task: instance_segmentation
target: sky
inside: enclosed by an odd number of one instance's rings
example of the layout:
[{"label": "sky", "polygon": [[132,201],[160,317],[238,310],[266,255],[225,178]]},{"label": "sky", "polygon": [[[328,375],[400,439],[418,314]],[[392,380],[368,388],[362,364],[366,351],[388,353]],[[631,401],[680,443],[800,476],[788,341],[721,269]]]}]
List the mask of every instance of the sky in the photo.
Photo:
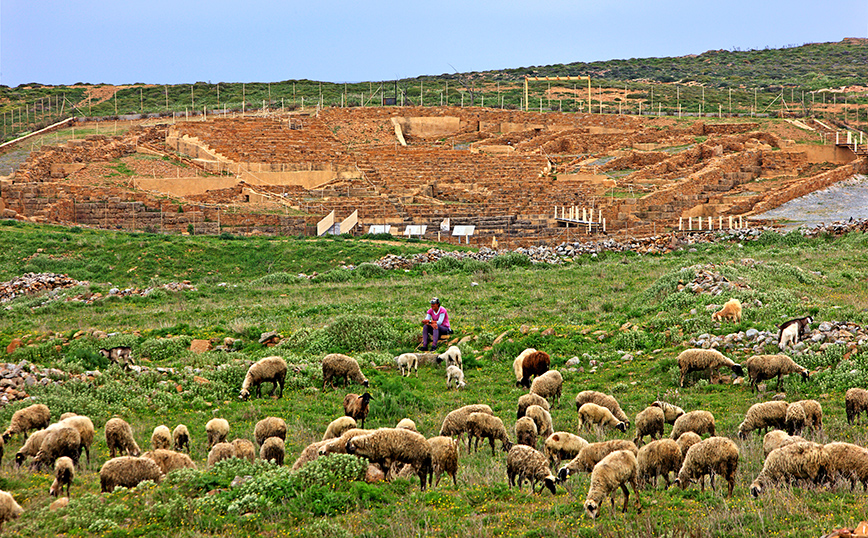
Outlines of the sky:
[{"label": "sky", "polygon": [[52,85],[66,85],[80,82],[96,84],[175,84],[201,82],[274,82],[297,79],[343,82],[378,81],[447,73],[492,70],[574,62],[700,54],[708,50],[759,49],[868,36],[868,0],[838,0],[832,3],[800,0],[735,0],[711,2],[704,0],[539,0],[532,2],[477,0],[403,1],[369,0],[247,1],[123,0],[0,0],[0,84],[13,87],[33,82]]}]

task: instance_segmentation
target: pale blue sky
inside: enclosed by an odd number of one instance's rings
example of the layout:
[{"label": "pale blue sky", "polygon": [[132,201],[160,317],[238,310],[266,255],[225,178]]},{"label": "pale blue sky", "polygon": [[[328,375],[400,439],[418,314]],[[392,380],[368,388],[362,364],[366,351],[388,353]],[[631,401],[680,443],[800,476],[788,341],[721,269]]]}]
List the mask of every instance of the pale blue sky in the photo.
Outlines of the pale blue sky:
[{"label": "pale blue sky", "polygon": [[704,0],[538,1],[534,2],[454,1],[323,0],[303,2],[140,0],[0,0],[0,84],[11,86],[32,82],[47,84],[110,83],[273,82],[301,78],[334,82],[380,80],[446,73],[498,69],[586,61],[695,54],[714,49],[749,49],[838,40],[868,35],[868,0],[838,0],[834,2],[765,0],[714,2]]}]

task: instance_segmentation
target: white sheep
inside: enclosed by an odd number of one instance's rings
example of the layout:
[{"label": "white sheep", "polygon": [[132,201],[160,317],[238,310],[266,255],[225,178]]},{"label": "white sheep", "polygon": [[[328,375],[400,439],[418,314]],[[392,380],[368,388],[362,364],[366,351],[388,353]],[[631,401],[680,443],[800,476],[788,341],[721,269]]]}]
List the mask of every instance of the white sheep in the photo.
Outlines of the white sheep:
[{"label": "white sheep", "polygon": [[762,430],[764,434],[771,429],[785,429],[785,420],[787,409],[789,405],[786,401],[769,401],[755,404],[749,408],[742,423],[739,425],[738,434],[740,438],[746,439],[748,434],[754,430]]},{"label": "white sheep", "polygon": [[644,436],[649,435],[655,440],[659,439],[664,433],[665,413],[660,407],[650,406],[636,415],[636,436],[633,441],[638,447],[642,445]]},{"label": "white sheep", "polygon": [[[631,484],[636,497],[637,513],[641,513],[642,509],[638,489],[638,465],[636,456],[630,450],[620,450],[609,454],[595,466],[592,472],[590,486],[584,505],[587,514],[594,520],[598,517],[601,503],[604,498],[610,496],[619,488],[624,492],[624,502],[621,512],[626,513],[629,499],[629,491],[627,487],[627,482]],[[614,510],[614,495],[610,499]]]},{"label": "white sheep", "polygon": [[133,488],[143,481],[150,480],[159,483],[162,478],[162,473],[158,465],[152,460],[148,458],[131,456],[120,456],[109,460],[104,463],[99,472],[100,476],[101,492],[105,493],[114,491],[116,487],[121,486],[129,488]]},{"label": "white sheep", "polygon": [[32,468],[38,471],[44,466],[53,466],[58,458],[64,456],[69,457],[77,466],[81,451],[81,437],[76,428],[62,423],[58,423],[52,427],[47,428],[48,433],[44,439],[31,465]]},{"label": "white sheep", "polygon": [[[560,464],[562,460],[570,460],[577,456],[584,447],[589,445],[589,442],[577,435],[567,432],[559,431],[548,436],[544,442],[544,454],[548,457],[552,467],[556,468]],[[518,423],[516,423],[516,430],[518,430]]]},{"label": "white sheep", "polygon": [[415,370],[416,377],[418,377],[418,364],[419,360],[417,355],[414,353],[404,353],[394,358],[394,359],[403,377],[409,377],[411,371]]},{"label": "white sheep", "polygon": [[453,479],[453,483],[457,488],[457,476],[459,449],[459,444],[457,440],[450,437],[442,436],[438,436],[427,440],[432,450],[432,465],[433,477],[436,477],[435,487],[438,486],[443,473],[450,475]]},{"label": "white sheep", "polygon": [[551,472],[547,457],[535,449],[526,445],[514,445],[509,451],[507,458],[507,473],[510,487],[516,486],[516,480],[520,491],[524,481],[529,479],[533,493],[537,482],[541,482],[540,493],[543,487],[548,488],[554,496],[556,492],[555,486],[557,479]]},{"label": "white sheep", "polygon": [[536,377],[531,384],[530,393],[538,394],[547,400],[554,399],[554,405],[558,405],[562,393],[563,379],[562,375],[556,370],[548,370],[548,371]]},{"label": "white sheep", "polygon": [[750,486],[750,492],[753,497],[759,496],[767,486],[784,481],[805,480],[817,484],[825,477],[828,467],[828,453],[824,450],[822,445],[810,442],[799,442],[780,447],[771,451],[766,458],[762,470]]},{"label": "white sheep", "polygon": [[807,418],[804,408],[798,404],[793,403],[788,405],[785,416],[785,430],[791,435],[800,435],[806,426]]},{"label": "white sheep", "polygon": [[629,428],[630,421],[627,415],[621,408],[618,402],[613,396],[600,392],[592,390],[587,390],[579,393],[575,399],[577,412],[585,403],[593,403],[605,407],[610,410],[613,415],[619,420],[625,423]]},{"label": "white sheep", "polygon": [[734,322],[741,322],[742,318],[742,305],[738,299],[732,298],[724,304],[721,310],[712,314],[712,321],[730,320]]},{"label": "white sheep", "polygon": [[816,433],[822,431],[823,425],[823,412],[822,405],[817,400],[811,399],[806,400],[801,400],[794,402],[790,405],[800,405],[804,410],[806,417],[806,426],[812,429]]},{"label": "white sheep", "polygon": [[[73,427],[78,430],[81,442],[81,447],[84,451],[87,457],[87,462],[89,466],[89,449],[93,442],[95,437],[95,429],[93,423],[90,418],[86,416],[74,414],[61,419],[60,423]],[[0,443],[0,449],[2,449],[2,443]],[[0,455],[2,455],[2,450],[0,450]]]},{"label": "white sheep", "polygon": [[50,496],[59,496],[62,492],[65,485],[68,498],[70,495],[69,490],[75,475],[74,462],[68,457],[63,456],[57,459],[55,463],[55,479],[50,487],[49,492]]},{"label": "white sheep", "polygon": [[639,484],[644,484],[651,480],[654,487],[657,487],[657,476],[662,475],[665,480],[667,489],[671,484],[668,473],[672,472],[675,476],[679,472],[683,459],[682,452],[677,442],[671,439],[662,439],[653,441],[639,449],[637,457],[639,472]]},{"label": "white sheep", "polygon": [[278,466],[282,466],[284,461],[285,453],[285,445],[284,440],[278,437],[268,437],[262,444],[260,450],[260,458],[265,461],[273,461]]},{"label": "white sheep", "polygon": [[823,446],[823,450],[826,455],[828,465],[826,470],[830,478],[837,479],[849,480],[851,492],[855,487],[855,482],[860,481],[863,486],[863,490],[868,490],[868,450],[855,444],[843,442],[832,442]]},{"label": "white sheep", "polygon": [[323,441],[339,437],[347,430],[358,427],[354,418],[347,416],[343,416],[334,420],[328,425],[327,429],[322,438]]},{"label": "white sheep", "polygon": [[287,433],[287,425],[283,418],[269,416],[257,422],[254,429],[254,438],[257,444],[261,446],[268,437],[277,437],[285,441]]},{"label": "white sheep", "polygon": [[235,457],[241,459],[246,459],[251,462],[255,461],[256,453],[256,449],[254,444],[250,441],[246,439],[236,438],[231,443],[235,450]]},{"label": "white sheep", "polygon": [[683,490],[693,481],[698,480],[704,493],[704,475],[710,475],[711,488],[714,489],[714,475],[721,475],[727,480],[729,487],[727,496],[732,497],[739,457],[739,449],[733,441],[724,437],[710,437],[690,447],[685,455],[676,482]]},{"label": "white sheep", "polygon": [[463,370],[463,366],[461,350],[458,346],[453,345],[448,348],[442,353],[437,356],[436,361],[438,365],[445,361],[447,367],[453,365],[458,367]]},{"label": "white sheep", "polygon": [[775,429],[775,430],[770,431],[763,437],[763,445],[764,457],[767,457],[770,452],[777,448],[798,442],[803,442],[807,440],[800,436],[792,436],[784,431]]},{"label": "white sheep", "polygon": [[675,420],[685,413],[683,409],[668,402],[658,400],[651,403],[650,406],[659,408],[663,410],[665,423],[670,424],[674,424]]},{"label": "white sheep", "polygon": [[845,405],[848,424],[853,424],[853,422],[861,418],[861,414],[865,411],[868,416],[868,390],[857,388],[849,388],[845,394]]},{"label": "white sheep", "polygon": [[552,418],[550,413],[540,406],[532,405],[526,411],[526,415],[534,420],[537,426],[538,435],[545,438],[552,434],[554,431]]},{"label": "white sheep", "polygon": [[537,394],[531,393],[521,395],[518,399],[517,420],[525,416],[527,408],[532,405],[537,405],[550,412],[550,405],[546,399]]},{"label": "white sheep", "polygon": [[702,435],[708,433],[714,437],[716,430],[715,419],[712,413],[702,410],[694,410],[679,417],[675,422],[669,437],[676,440],[684,433],[690,431],[694,432],[698,435]]},{"label": "white sheep", "polygon": [[753,355],[744,362],[744,366],[747,370],[752,389],[758,390],[757,384],[763,381],[777,378],[777,385],[779,391],[780,389],[782,376],[792,373],[797,373],[801,374],[804,380],[808,380],[810,375],[808,370],[794,362],[791,358],[786,355],[780,354],[774,355]]},{"label": "white sheep", "polygon": [[10,421],[10,425],[2,435],[4,442],[8,442],[11,437],[20,433],[28,434],[30,430],[36,430],[48,427],[50,420],[50,410],[45,404],[35,404],[14,412]]},{"label": "white sheep", "polygon": [[113,418],[105,423],[104,431],[107,445],[110,452],[110,457],[114,459],[118,452],[125,452],[129,455],[134,456],[139,456],[140,450],[134,439],[131,426],[125,420],[118,418]]},{"label": "white sheep", "polygon": [[220,461],[236,457],[235,447],[230,443],[220,441],[214,444],[210,449],[207,460],[207,466],[211,467]]},{"label": "white sheep", "polygon": [[278,356],[269,356],[261,359],[250,366],[248,370],[242,385],[239,397],[245,400],[249,398],[251,388],[254,388],[256,392],[256,397],[261,398],[261,384],[265,382],[272,382],[272,388],[269,396],[273,396],[275,391],[279,388],[278,398],[282,398],[282,394],[287,373],[287,364],[284,359]]},{"label": "white sheep", "polygon": [[462,388],[466,386],[464,378],[464,374],[462,370],[458,366],[454,365],[449,365],[446,370],[446,384],[447,390],[451,388],[454,382],[456,388]]},{"label": "white sheep", "polygon": [[418,432],[415,422],[411,419],[407,418],[403,418],[396,424],[395,428],[400,428],[407,429],[411,431]]},{"label": "white sheep", "polygon": [[596,425],[600,427],[605,427],[616,428],[625,433],[627,429],[626,423],[617,419],[608,408],[592,403],[587,403],[582,405],[578,412],[578,429],[580,430],[584,427],[589,427],[592,425]]},{"label": "white sheep", "polygon": [[686,431],[679,436],[676,441],[681,451],[682,457],[686,454],[690,447],[698,443],[702,440],[700,436],[696,433],[692,431]]},{"label": "white sheep", "polygon": [[576,457],[559,470],[558,475],[559,482],[565,482],[572,475],[581,472],[591,472],[596,464],[609,454],[618,450],[630,450],[634,455],[638,454],[638,449],[632,441],[621,439],[614,439],[607,441],[592,443],[583,448]]},{"label": "white sheep", "polygon": [[172,445],[173,441],[171,432],[167,426],[163,425],[158,425],[154,430],[151,437],[151,445],[153,450],[162,449],[169,449]]},{"label": "white sheep", "polygon": [[0,529],[2,529],[2,525],[6,522],[18,518],[23,513],[23,509],[21,507],[15,500],[11,494],[5,491],[0,491]]},{"label": "white sheep", "polygon": [[485,404],[470,404],[454,410],[447,414],[443,421],[439,434],[441,436],[458,436],[459,440],[463,440],[463,435],[466,430],[466,421],[470,414],[474,412],[482,412],[493,415],[491,407]]},{"label": "white sheep", "polygon": [[351,381],[358,383],[367,388],[369,385],[369,381],[362,373],[359,364],[354,358],[338,353],[334,353],[325,356],[322,360],[323,389],[325,389],[326,384],[330,384],[331,388],[334,388],[333,380],[344,378],[344,387]]},{"label": "white sheep", "polygon": [[507,453],[512,446],[512,442],[508,438],[504,425],[501,419],[486,413],[478,412],[470,414],[467,419],[466,428],[468,435],[468,452],[470,452],[472,442],[475,441],[473,448],[473,452],[477,452],[480,439],[488,439],[492,450],[492,455],[495,456],[495,440],[501,440],[502,448]]},{"label": "white sheep", "polygon": [[153,460],[158,466],[163,474],[165,475],[176,469],[187,468],[196,469],[196,466],[187,454],[164,449],[159,449],[146,452],[141,457]]},{"label": "white sheep", "polygon": [[680,375],[679,386],[683,388],[686,375],[691,372],[708,370],[709,372],[714,373],[721,367],[725,366],[731,368],[735,375],[740,376],[744,376],[744,370],[741,366],[714,349],[693,348],[682,351],[677,358],[680,371]]},{"label": "white sheep", "polygon": [[176,451],[185,450],[189,453],[190,448],[189,444],[190,440],[190,435],[187,427],[183,424],[179,424],[173,429],[172,434],[174,449]]},{"label": "white sheep", "polygon": [[432,449],[423,435],[404,429],[382,428],[371,433],[355,437],[347,442],[346,449],[348,453],[358,455],[366,458],[373,463],[379,465],[381,469],[390,469],[393,463],[401,463],[412,466],[420,480],[420,488],[423,492],[427,486],[427,481],[433,470]]}]

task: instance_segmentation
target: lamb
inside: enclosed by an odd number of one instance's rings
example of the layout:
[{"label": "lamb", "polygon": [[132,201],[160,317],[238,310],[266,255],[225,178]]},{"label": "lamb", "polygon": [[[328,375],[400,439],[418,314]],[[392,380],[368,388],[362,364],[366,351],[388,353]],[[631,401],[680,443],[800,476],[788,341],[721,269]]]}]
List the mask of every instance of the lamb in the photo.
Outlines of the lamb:
[{"label": "lamb", "polygon": [[521,490],[523,484],[526,479],[530,481],[532,492],[535,492],[536,483],[541,481],[540,494],[543,487],[548,488],[554,496],[556,492],[555,486],[557,479],[551,472],[547,457],[535,449],[526,445],[515,445],[509,451],[507,458],[507,473],[510,487],[515,486],[516,478],[518,479],[518,489]]},{"label": "lamb", "polygon": [[287,430],[286,422],[282,418],[270,416],[257,422],[254,429],[254,437],[257,444],[261,446],[268,437],[277,437],[283,440],[286,440]]},{"label": "lamb", "polygon": [[778,343],[779,349],[783,351],[787,346],[797,344],[800,338],[807,336],[809,327],[813,320],[811,316],[789,320],[779,326]]},{"label": "lamb", "polygon": [[665,423],[673,425],[676,419],[685,413],[682,408],[666,402],[657,400],[651,403],[650,406],[659,408],[663,410]]},{"label": "lamb", "polygon": [[432,468],[433,476],[436,477],[435,487],[438,486],[444,472],[453,478],[453,485],[457,487],[457,474],[459,450],[459,444],[457,440],[446,436],[437,436],[428,440],[432,453]]},{"label": "lamb", "polygon": [[520,382],[522,381],[523,377],[523,373],[522,369],[524,358],[533,353],[537,350],[533,348],[525,348],[514,360],[513,364],[513,368],[516,380],[516,386],[520,386]]},{"label": "lamb", "polygon": [[447,367],[453,365],[463,370],[462,356],[461,351],[457,346],[453,345],[448,348],[441,354],[437,355],[436,362],[438,365],[445,361]]},{"label": "lamb", "polygon": [[246,459],[251,462],[255,461],[256,449],[253,443],[246,439],[235,438],[231,443],[235,449],[236,457],[240,459]]},{"label": "lamb", "polygon": [[537,426],[538,436],[547,437],[553,433],[553,424],[551,414],[542,407],[532,405],[526,410],[526,415],[534,420]]},{"label": "lamb", "polygon": [[855,444],[842,442],[833,442],[824,445],[823,450],[828,461],[827,472],[832,479],[840,478],[850,481],[850,489],[854,491],[856,480],[861,481],[864,490],[868,490],[868,450]]},{"label": "lamb", "polygon": [[811,399],[807,400],[800,400],[793,403],[796,404],[801,405],[805,412],[806,418],[806,426],[811,428],[815,433],[822,431],[823,414],[822,405],[816,400]]},{"label": "lamb", "polygon": [[522,444],[536,448],[538,437],[538,429],[534,420],[531,417],[525,416],[517,420],[514,427],[516,438],[516,444]]},{"label": "lamb", "polygon": [[681,451],[682,457],[686,454],[690,447],[700,442],[701,438],[699,435],[692,431],[686,431],[679,436],[676,441]]},{"label": "lamb", "polygon": [[607,427],[616,428],[625,433],[627,429],[626,423],[617,419],[608,408],[592,403],[587,403],[582,405],[578,412],[578,429],[580,430],[584,427],[589,427],[592,425],[597,425],[601,427]]},{"label": "lamb", "polygon": [[[520,369],[521,379],[517,381],[516,386],[530,389],[530,376],[538,376],[543,374],[549,370],[550,362],[550,358],[548,354],[542,351],[534,351],[523,357]],[[520,371],[516,369],[516,375]]]},{"label": "lamb", "polygon": [[273,461],[278,466],[282,466],[284,461],[285,453],[285,445],[284,440],[278,437],[270,437],[265,440],[260,449],[260,458],[265,461]]},{"label": "lamb", "polygon": [[558,405],[562,393],[563,377],[557,370],[550,370],[536,377],[533,381],[530,388],[530,393],[538,394],[547,400],[554,398],[554,405]]},{"label": "lamb", "polygon": [[801,405],[793,403],[788,405],[785,416],[785,429],[789,435],[800,435],[806,426],[807,419],[805,411]]},{"label": "lamb", "polygon": [[120,456],[109,460],[104,463],[99,472],[100,476],[101,492],[105,493],[114,491],[116,487],[121,486],[129,488],[133,488],[143,481],[151,480],[158,484],[162,478],[162,473],[159,466],[152,460],[148,458],[131,456]]},{"label": "lamb", "polygon": [[3,523],[16,519],[23,513],[23,510],[9,493],[5,491],[0,491],[0,530],[2,527]]},{"label": "lamb", "polygon": [[370,385],[368,379],[364,377],[357,361],[353,358],[342,354],[334,353],[325,356],[322,361],[323,385],[324,390],[327,383],[334,389],[333,380],[343,378],[345,387],[351,381],[358,383],[367,388]]},{"label": "lamb", "polygon": [[420,480],[420,490],[425,491],[428,477],[433,472],[432,451],[425,437],[418,433],[403,429],[382,428],[371,433],[353,438],[347,442],[346,449],[348,453],[364,457],[384,469],[389,469],[392,463],[401,463],[412,466]]},{"label": "lamb", "polygon": [[206,423],[206,429],[207,439],[209,450],[216,444],[225,442],[230,430],[229,422],[225,419],[219,418],[213,418]]},{"label": "lamb", "polygon": [[418,432],[414,421],[408,418],[403,418],[405,419],[401,419],[395,427],[400,428],[407,429],[411,431]]},{"label": "lamb", "polygon": [[307,463],[316,459],[320,456],[320,450],[323,446],[332,441],[333,440],[325,440],[313,443],[312,443],[305,448],[294,463],[291,470],[294,472],[300,469]]},{"label": "lamb", "polygon": [[58,458],[64,456],[69,457],[77,466],[81,450],[81,437],[76,428],[60,423],[55,427],[48,427],[48,432],[31,464],[31,468],[38,471],[44,466],[53,466]]},{"label": "lamb", "polygon": [[111,364],[118,364],[125,371],[129,370],[131,366],[135,364],[131,354],[131,348],[127,346],[118,346],[111,348],[101,348],[97,351],[103,356],[110,361]]},{"label": "lamb", "polygon": [[655,489],[657,485],[657,476],[662,475],[666,482],[666,487],[670,487],[669,473],[678,474],[683,460],[682,452],[677,442],[671,439],[662,439],[653,441],[647,445],[640,448],[637,456],[640,484],[646,484],[650,478]]},{"label": "lamb", "polygon": [[663,436],[664,430],[665,414],[663,410],[658,407],[650,406],[636,415],[636,426],[637,430],[634,442],[638,447],[642,445],[644,436],[649,435],[655,440]]},{"label": "lamb", "polygon": [[744,421],[739,425],[738,432],[739,437],[743,439],[747,438],[748,433],[754,430],[763,430],[764,433],[771,429],[785,429],[785,420],[787,409],[789,404],[784,401],[769,401],[755,404],[750,407],[746,413]]},{"label": "lamb", "polygon": [[[586,440],[579,436],[568,432],[559,431],[554,433],[547,438],[544,443],[544,453],[549,460],[552,467],[556,468],[565,459],[572,459],[579,454],[582,449],[589,444]],[[518,422],[515,426],[517,430]]]},{"label": "lamb", "polygon": [[[89,448],[93,443],[95,435],[95,431],[93,423],[89,417],[80,415],[74,415],[61,419],[60,423],[73,427],[78,430],[81,441],[81,447],[84,451],[87,457],[87,462],[89,466]],[[0,446],[0,456],[2,456],[2,446]]]},{"label": "lamb", "polygon": [[464,373],[458,366],[454,365],[449,365],[446,370],[446,386],[447,390],[450,389],[454,381],[456,388],[462,388],[466,386],[464,378]]},{"label": "lamb", "polygon": [[463,439],[463,435],[466,430],[466,421],[470,414],[474,412],[482,412],[493,415],[493,412],[489,406],[485,404],[471,404],[452,411],[444,418],[439,434],[441,436],[458,436],[459,440]]},{"label": "lamb", "polygon": [[478,450],[478,446],[479,440],[487,438],[491,446],[493,457],[495,454],[495,440],[501,440],[502,448],[507,453],[512,446],[512,442],[508,438],[503,422],[500,418],[481,412],[476,412],[469,415],[467,420],[466,427],[468,434],[468,452],[470,452],[471,443],[475,440],[474,451]]},{"label": "lamb", "polygon": [[192,460],[187,454],[165,449],[158,449],[146,452],[141,457],[153,460],[157,465],[162,473],[166,475],[172,471],[178,469],[187,468],[196,469],[196,466]]},{"label": "lamb", "polygon": [[577,412],[585,403],[593,403],[607,408],[618,420],[624,422],[629,427],[630,423],[629,419],[620,406],[616,399],[612,396],[597,391],[590,390],[580,392],[575,399]]},{"label": "lamb", "polygon": [[169,449],[172,445],[173,440],[172,437],[171,432],[168,427],[164,425],[160,425],[155,428],[151,437],[151,442],[152,450],[163,449]]},{"label": "lamb", "polygon": [[621,511],[626,514],[629,498],[629,491],[627,487],[627,482],[631,484],[636,497],[637,513],[641,513],[642,509],[638,491],[638,464],[636,456],[628,450],[619,450],[608,455],[595,466],[592,472],[590,487],[584,505],[587,514],[594,520],[599,516],[600,504],[604,498],[611,495],[612,508],[614,509],[614,498],[613,493],[620,487],[624,495],[624,503]]},{"label": "lamb", "polygon": [[353,417],[343,416],[334,420],[328,425],[327,429],[322,438],[323,441],[339,437],[347,430],[358,427],[356,421]]},{"label": "lamb", "polygon": [[419,360],[417,355],[414,353],[404,353],[394,358],[394,359],[403,377],[409,377],[412,370],[415,370],[416,377],[418,377],[418,364]]},{"label": "lamb", "polygon": [[517,419],[524,417],[528,407],[532,405],[537,405],[550,412],[550,407],[548,401],[540,395],[528,392],[530,393],[521,395],[518,399]]},{"label": "lamb", "polygon": [[67,497],[70,497],[69,489],[73,481],[75,473],[73,460],[65,456],[57,459],[55,463],[55,479],[50,487],[49,492],[50,496],[59,496],[62,492],[64,485],[66,488]]},{"label": "lamb", "polygon": [[670,436],[671,439],[678,439],[684,432],[691,431],[699,435],[706,433],[715,436],[715,419],[712,413],[702,410],[696,410],[684,414],[675,421]]},{"label": "lamb", "polygon": [[845,401],[846,413],[848,424],[852,425],[855,420],[859,419],[862,412],[864,411],[868,416],[868,390],[857,388],[849,388],[845,394]]},{"label": "lamb", "polygon": [[790,357],[780,354],[775,355],[756,355],[752,356],[745,361],[744,365],[747,369],[752,389],[758,390],[757,384],[763,381],[772,379],[776,377],[778,390],[780,390],[782,376],[792,373],[800,373],[804,380],[808,380],[810,375],[808,370],[794,362]]},{"label": "lamb", "polygon": [[9,427],[2,435],[4,443],[9,441],[10,438],[20,433],[24,433],[26,437],[31,430],[36,430],[48,427],[50,420],[50,410],[45,404],[35,404],[16,411],[12,416]]},{"label": "lamb", "polygon": [[230,443],[220,441],[222,442],[215,443],[210,449],[207,460],[207,466],[211,467],[220,461],[236,457],[235,447]]},{"label": "lamb", "polygon": [[715,349],[711,349],[693,348],[682,351],[677,358],[680,370],[680,375],[679,386],[683,388],[685,377],[689,372],[708,370],[715,373],[719,367],[725,366],[729,367],[736,376],[744,376],[744,371],[741,365],[734,362]]},{"label": "lamb", "polygon": [[712,321],[720,321],[728,319],[734,322],[741,322],[742,318],[742,305],[738,299],[732,298],[724,304],[721,310],[712,314]]},{"label": "lamb", "polygon": [[287,374],[287,365],[284,359],[278,356],[269,356],[261,359],[250,366],[243,382],[239,396],[240,399],[245,400],[249,398],[251,393],[251,388],[255,389],[257,399],[261,397],[261,384],[265,382],[272,382],[272,389],[268,396],[273,396],[275,391],[279,388],[278,399],[282,397],[286,374]]},{"label": "lamb", "polygon": [[34,432],[26,439],[24,444],[18,451],[15,456],[15,466],[20,467],[25,462],[28,457],[35,457],[41,447],[43,441],[48,434],[48,429],[42,429]]},{"label": "lamb", "polygon": [[634,443],[628,440],[620,439],[614,439],[607,441],[592,443],[582,449],[576,457],[559,470],[558,475],[558,480],[563,483],[572,475],[581,472],[591,472],[596,464],[609,454],[615,451],[622,450],[630,450],[634,455],[638,454],[638,450]]},{"label": "lamb", "polygon": [[704,493],[704,475],[710,475],[710,482],[713,490],[715,474],[723,476],[728,481],[728,497],[732,496],[739,456],[739,449],[733,441],[725,437],[710,437],[690,447],[685,455],[676,482],[683,490],[693,481],[698,479]]},{"label": "lamb", "polygon": [[344,410],[346,415],[358,421],[361,427],[364,428],[364,423],[369,413],[369,403],[372,397],[367,391],[361,396],[351,393],[346,395],[343,401]]},{"label": "lamb", "polygon": [[175,452],[184,449],[188,454],[190,449],[189,445],[190,437],[187,427],[183,424],[179,424],[174,429],[172,433],[173,443]]},{"label": "lamb", "polygon": [[775,430],[770,431],[764,436],[763,443],[764,457],[767,457],[771,451],[777,448],[798,442],[803,442],[807,440],[799,436],[791,436],[784,431],[775,429]]},{"label": "lamb", "polygon": [[791,481],[798,479],[818,483],[825,478],[829,467],[828,454],[821,445],[810,442],[799,442],[783,446],[771,451],[766,458],[762,470],[750,486],[750,492],[753,497],[758,497],[768,485],[777,483],[785,479]]}]

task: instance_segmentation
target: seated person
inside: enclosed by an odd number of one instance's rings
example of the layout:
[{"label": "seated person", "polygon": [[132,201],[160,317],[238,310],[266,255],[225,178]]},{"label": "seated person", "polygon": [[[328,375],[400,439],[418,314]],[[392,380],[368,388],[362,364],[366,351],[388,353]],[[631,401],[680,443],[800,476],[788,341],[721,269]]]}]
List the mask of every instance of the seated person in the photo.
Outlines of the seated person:
[{"label": "seated person", "polygon": [[431,352],[436,350],[439,338],[441,334],[453,334],[449,322],[448,314],[445,308],[441,307],[439,299],[435,297],[430,301],[431,307],[427,312],[422,324],[423,328],[423,338],[421,348],[422,352],[428,350],[429,335],[432,342]]}]

